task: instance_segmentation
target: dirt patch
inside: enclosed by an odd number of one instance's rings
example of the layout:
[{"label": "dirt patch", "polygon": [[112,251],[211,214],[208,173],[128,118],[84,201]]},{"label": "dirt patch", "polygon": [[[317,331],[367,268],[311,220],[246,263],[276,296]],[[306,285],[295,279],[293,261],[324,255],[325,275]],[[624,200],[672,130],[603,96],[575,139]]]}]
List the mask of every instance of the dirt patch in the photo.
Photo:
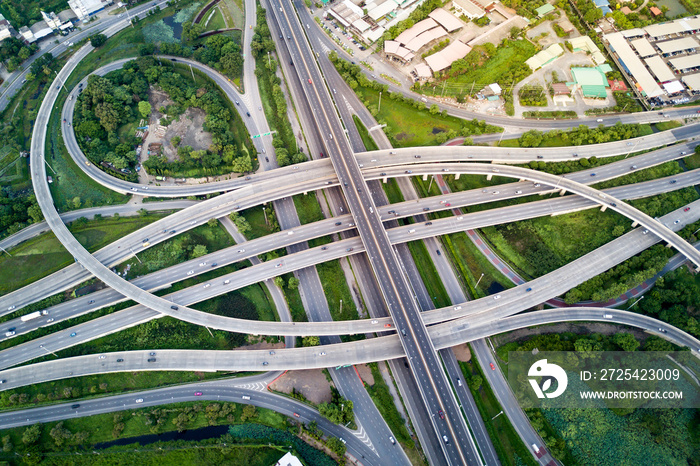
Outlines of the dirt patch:
[{"label": "dirt patch", "polygon": [[645,332],[637,329],[614,324],[600,323],[581,323],[574,322],[570,323],[562,323],[551,325],[520,329],[504,334],[492,337],[493,343],[496,348],[506,343],[520,340],[540,334],[561,333],[569,332],[577,334],[586,334],[597,333],[605,335],[613,335],[619,333],[630,333],[643,344],[650,335]]},{"label": "dirt patch", "polygon": [[375,381],[370,368],[365,364],[357,365],[354,366],[359,374],[360,378],[369,385],[374,385]]},{"label": "dirt patch", "polygon": [[471,360],[471,353],[469,348],[467,344],[463,344],[452,347],[452,349],[458,361],[467,362]]},{"label": "dirt patch", "polygon": [[159,119],[165,116],[158,110],[162,107],[166,107],[175,103],[175,102],[170,99],[169,95],[165,92],[157,89],[151,86],[149,89],[148,100],[152,107],[152,112],[150,116],[149,124],[152,123],[157,123]]},{"label": "dirt patch", "polygon": [[239,350],[264,350],[281,349],[285,347],[283,342],[274,344],[263,341],[258,343],[241,346],[242,347],[233,348],[234,351]]},{"label": "dirt patch", "polygon": [[202,129],[206,115],[204,111],[200,109],[190,107],[175,121],[168,125],[163,139],[163,152],[169,162],[177,159],[177,150],[170,142],[173,137],[178,136],[181,138],[180,146],[190,146],[194,150],[204,150],[209,148],[212,143],[212,135]]},{"label": "dirt patch", "polygon": [[318,369],[311,370],[289,371],[280,377],[272,384],[268,387],[272,390],[284,393],[290,394],[293,388],[311,402],[315,404],[326,403],[331,401],[331,395],[330,384],[322,370]]}]

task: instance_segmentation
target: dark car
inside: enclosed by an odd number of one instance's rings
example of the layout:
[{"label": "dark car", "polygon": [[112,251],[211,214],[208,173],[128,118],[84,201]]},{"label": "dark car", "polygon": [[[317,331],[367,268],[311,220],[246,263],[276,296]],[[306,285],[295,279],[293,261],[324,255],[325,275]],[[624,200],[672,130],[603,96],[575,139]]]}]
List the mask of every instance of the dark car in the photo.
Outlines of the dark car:
[{"label": "dark car", "polygon": [[343,223],[341,222],[336,222],[335,225],[337,226],[339,226]]},{"label": "dark car", "polygon": [[73,404],[71,407],[71,409],[76,409],[80,407],[80,404]]},{"label": "dark car", "polygon": [[444,419],[445,418],[444,413],[441,409],[440,411],[439,409],[438,414],[441,419]]},{"label": "dark car", "polygon": [[175,234],[176,232],[176,230],[172,230],[171,229],[170,234]]},{"label": "dark car", "polygon": [[267,162],[269,162],[269,159],[266,155],[265,160]]},{"label": "dark car", "polygon": [[251,116],[249,112],[246,112],[246,114],[249,118]]},{"label": "dark car", "polygon": [[120,358],[116,360],[118,361],[116,362],[124,362],[124,359]]},{"label": "dark car", "polygon": [[432,225],[432,222],[426,222],[425,225],[428,226]]},{"label": "dark car", "polygon": [[171,309],[174,310],[178,310],[178,306],[173,305],[172,307],[171,305]]},{"label": "dark car", "polygon": [[151,362],[156,362],[156,358],[149,358],[148,360],[149,364]]},{"label": "dark car", "polygon": [[173,58],[169,59],[174,62],[178,61],[177,60]]},{"label": "dark car", "polygon": [[590,176],[593,177],[591,176],[596,176],[596,173],[591,173]]}]

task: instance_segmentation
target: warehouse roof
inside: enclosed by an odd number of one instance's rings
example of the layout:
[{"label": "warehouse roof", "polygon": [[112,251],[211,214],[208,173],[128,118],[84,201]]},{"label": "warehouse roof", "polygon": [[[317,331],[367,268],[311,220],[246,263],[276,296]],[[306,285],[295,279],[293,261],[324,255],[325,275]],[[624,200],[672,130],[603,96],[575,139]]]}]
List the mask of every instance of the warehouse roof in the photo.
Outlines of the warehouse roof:
[{"label": "warehouse roof", "polygon": [[405,30],[394,39],[401,44],[405,44],[409,42],[414,38],[420,34],[428,30],[438,26],[438,24],[433,18],[427,18],[417,23],[409,29]]},{"label": "warehouse roof", "polygon": [[646,38],[641,38],[631,41],[630,43],[638,53],[640,57],[644,58],[658,54],[657,52],[651,44]]},{"label": "warehouse roof", "polygon": [[691,49],[695,49],[698,45],[697,40],[691,36],[663,42],[657,42],[656,45],[660,49],[662,53],[669,54],[677,52]]},{"label": "warehouse roof", "polygon": [[464,57],[471,51],[471,47],[459,41],[455,41],[442,50],[425,58],[426,62],[433,72],[440,71],[447,68],[455,61]]},{"label": "warehouse roof", "polygon": [[677,80],[667,83],[663,84],[663,86],[666,91],[669,95],[677,93],[684,91],[684,88],[682,84]]},{"label": "warehouse roof", "polygon": [[419,35],[413,39],[409,42],[405,44],[405,47],[410,50],[415,52],[432,41],[447,35],[447,31],[445,31],[442,27],[438,26],[423,33]]},{"label": "warehouse roof", "polygon": [[676,34],[687,31],[684,25],[678,22],[667,22],[669,23],[654,24],[643,28],[650,37],[654,39],[664,36],[668,36],[674,34]]},{"label": "warehouse roof", "polygon": [[441,8],[437,8],[429,14],[429,18],[433,19],[449,32],[459,29],[463,27],[463,23],[453,15],[447,11]]},{"label": "warehouse roof", "polygon": [[536,9],[536,11],[539,17],[542,17],[551,12],[555,10],[554,6],[548,3],[545,3],[545,4]]},{"label": "warehouse roof", "polygon": [[681,78],[682,80],[690,90],[696,91],[700,90],[700,73],[696,73],[698,74],[686,75]]},{"label": "warehouse roof", "polygon": [[659,81],[663,83],[669,81],[676,79],[676,76],[665,63],[662,58],[657,55],[657,56],[652,57],[645,60],[646,64]]},{"label": "warehouse roof", "polygon": [[697,67],[700,67],[700,54],[697,54],[671,59],[667,62],[678,71]]},{"label": "warehouse roof", "polygon": [[528,59],[525,63],[534,71],[540,68],[558,57],[563,54],[563,48],[558,44],[551,44],[548,48],[541,51],[532,57]]},{"label": "warehouse roof", "polygon": [[607,40],[611,47],[617,54],[620,60],[630,75],[634,78],[637,83],[639,90],[644,93],[648,97],[657,97],[663,95],[663,91],[658,85],[643,63],[631,48],[622,34],[618,33],[608,34],[603,37]]}]

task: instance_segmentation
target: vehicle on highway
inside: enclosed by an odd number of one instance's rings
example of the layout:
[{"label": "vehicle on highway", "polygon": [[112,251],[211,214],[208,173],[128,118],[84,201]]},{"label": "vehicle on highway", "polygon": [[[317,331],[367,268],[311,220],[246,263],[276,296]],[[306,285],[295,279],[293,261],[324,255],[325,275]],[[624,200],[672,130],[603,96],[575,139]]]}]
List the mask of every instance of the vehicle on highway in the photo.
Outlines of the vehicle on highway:
[{"label": "vehicle on highway", "polygon": [[94,304],[95,302],[95,300],[90,300],[89,299],[88,304]]},{"label": "vehicle on highway", "polygon": [[603,119],[600,119],[600,118],[595,121],[597,122],[603,122]]},{"label": "vehicle on highway", "polygon": [[249,118],[251,116],[249,112],[246,112],[246,114]]},{"label": "vehicle on highway", "polygon": [[245,252],[245,249],[241,249],[237,250],[237,253],[241,253]]},{"label": "vehicle on highway", "polygon": [[176,230],[172,230],[171,229],[170,234],[175,234],[176,232]]},{"label": "vehicle on highway", "polygon": [[269,354],[271,355],[275,355],[276,354],[274,350],[272,351],[270,351]]},{"label": "vehicle on highway", "polygon": [[495,295],[494,298],[495,300],[500,299],[501,295],[499,294],[497,295]]},{"label": "vehicle on highway", "polygon": [[201,396],[204,394],[201,392],[196,392],[195,391],[194,396]]},{"label": "vehicle on highway", "polygon": [[190,225],[193,225],[197,223],[195,219],[194,221],[192,221],[191,220]]},{"label": "vehicle on highway", "polygon": [[172,305],[171,308],[173,310],[177,310],[179,309],[178,306]]},{"label": "vehicle on highway", "polygon": [[530,287],[526,289],[526,292],[528,292],[532,291],[532,288]]},{"label": "vehicle on highway", "polygon": [[138,403],[142,403],[144,400],[140,398],[141,399],[136,399],[135,402]]},{"label": "vehicle on highway", "polygon": [[327,246],[324,246],[320,249],[323,250],[327,250],[328,249]]},{"label": "vehicle on highway", "polygon": [[297,413],[295,412],[294,412],[293,415],[298,418],[301,416]]},{"label": "vehicle on highway", "polygon": [[442,410],[438,410],[438,414],[441,419],[444,419],[445,417],[444,412]]},{"label": "vehicle on highway", "polygon": [[371,323],[373,324],[377,324],[378,322],[378,320],[372,320]]},{"label": "vehicle on highway", "polygon": [[200,267],[204,266],[208,263],[207,262],[203,262],[199,264]]},{"label": "vehicle on highway", "polygon": [[105,359],[106,357],[105,355],[101,355],[97,358],[100,359]]},{"label": "vehicle on highway", "polygon": [[212,267],[217,267],[218,265],[219,264],[215,262],[213,263],[212,263],[211,267],[214,268]]},{"label": "vehicle on highway", "polygon": [[591,177],[596,176],[596,173],[591,173],[590,175]]},{"label": "vehicle on highway", "polygon": [[672,180],[671,179],[670,184],[674,184],[677,183],[677,180]]},{"label": "vehicle on highway", "polygon": [[13,305],[9,307],[8,306],[8,311],[11,311],[15,309],[16,307],[17,306]]},{"label": "vehicle on highway", "polygon": [[391,443],[395,445],[396,443],[394,438],[392,437],[394,436],[389,436],[389,439]]},{"label": "vehicle on highway", "polygon": [[677,220],[674,221],[674,224],[677,224],[681,221],[677,219]]},{"label": "vehicle on highway", "polygon": [[50,323],[54,321],[54,319],[52,318],[50,318],[45,322]]},{"label": "vehicle on highway", "polygon": [[637,169],[637,166],[636,165],[632,165],[630,169],[635,170],[633,169]]},{"label": "vehicle on highway", "polygon": [[685,212],[686,212],[690,210],[690,207],[687,207],[682,210]]},{"label": "vehicle on highway", "polygon": [[156,362],[156,358],[150,358],[146,361],[150,363],[151,362]]},{"label": "vehicle on highway", "polygon": [[412,170],[406,170],[405,173],[407,174],[411,174],[412,172]]},{"label": "vehicle on highway", "polygon": [[610,314],[603,314],[603,318],[607,319],[611,319],[614,317]]},{"label": "vehicle on highway", "polygon": [[645,229],[643,232],[644,236],[645,235],[650,231],[647,229]]},{"label": "vehicle on highway", "polygon": [[449,439],[448,438],[446,435],[444,435],[442,436],[444,441],[446,444],[449,443]]},{"label": "vehicle on highway", "polygon": [[425,225],[427,226],[431,226],[432,224],[432,222],[426,222]]},{"label": "vehicle on highway", "polygon": [[354,248],[350,247],[346,249],[346,252],[350,252],[353,251]]},{"label": "vehicle on highway", "polygon": [[187,275],[191,275],[194,274],[194,270],[191,270],[187,272]]},{"label": "vehicle on highway", "polygon": [[138,189],[134,187],[132,187],[131,190],[136,192],[137,190],[138,192]]},{"label": "vehicle on highway", "polygon": [[262,365],[265,366],[269,364],[268,362],[263,362]]},{"label": "vehicle on highway", "polygon": [[14,331],[7,331],[5,334],[6,337],[13,336],[17,333]]},{"label": "vehicle on highway", "polygon": [[76,409],[80,407],[80,404],[73,404],[71,407],[71,409]]},{"label": "vehicle on highway", "polygon": [[459,385],[461,388],[462,384],[461,380],[459,377],[457,380],[458,387]]},{"label": "vehicle on highway", "polygon": [[319,353],[319,356],[325,356],[326,354],[326,352],[323,352]]},{"label": "vehicle on highway", "polygon": [[74,337],[78,334],[75,332],[74,332],[70,334],[70,337]]},{"label": "vehicle on highway", "polygon": [[4,379],[2,380],[0,380],[0,384],[6,383],[8,381]]},{"label": "vehicle on highway", "polygon": [[149,355],[151,356],[155,356],[156,354],[156,352],[150,352]]},{"label": "vehicle on highway", "polygon": [[120,358],[115,362],[122,362],[125,360],[121,358]]},{"label": "vehicle on highway", "polygon": [[392,326],[392,325],[388,323],[383,326],[386,328],[391,328]]},{"label": "vehicle on highway", "polygon": [[496,369],[494,364],[493,363],[489,363],[492,370],[495,371]]},{"label": "vehicle on highway", "polygon": [[310,84],[312,84],[312,81],[310,77],[308,80],[309,85]]},{"label": "vehicle on highway", "polygon": [[230,280],[228,279],[224,281],[224,284],[229,284],[230,282]]},{"label": "vehicle on highway", "polygon": [[280,263],[276,265],[275,268],[278,268],[282,266],[284,264]]}]

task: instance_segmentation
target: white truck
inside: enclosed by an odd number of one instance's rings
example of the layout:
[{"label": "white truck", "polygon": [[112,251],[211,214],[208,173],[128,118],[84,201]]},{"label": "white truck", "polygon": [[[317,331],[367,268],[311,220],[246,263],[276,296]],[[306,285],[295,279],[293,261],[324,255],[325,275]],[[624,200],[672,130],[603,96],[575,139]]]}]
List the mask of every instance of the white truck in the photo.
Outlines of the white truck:
[{"label": "white truck", "polygon": [[22,322],[26,322],[40,317],[43,315],[48,315],[49,312],[46,310],[42,310],[44,311],[36,311],[29,314],[25,315],[20,318]]}]

